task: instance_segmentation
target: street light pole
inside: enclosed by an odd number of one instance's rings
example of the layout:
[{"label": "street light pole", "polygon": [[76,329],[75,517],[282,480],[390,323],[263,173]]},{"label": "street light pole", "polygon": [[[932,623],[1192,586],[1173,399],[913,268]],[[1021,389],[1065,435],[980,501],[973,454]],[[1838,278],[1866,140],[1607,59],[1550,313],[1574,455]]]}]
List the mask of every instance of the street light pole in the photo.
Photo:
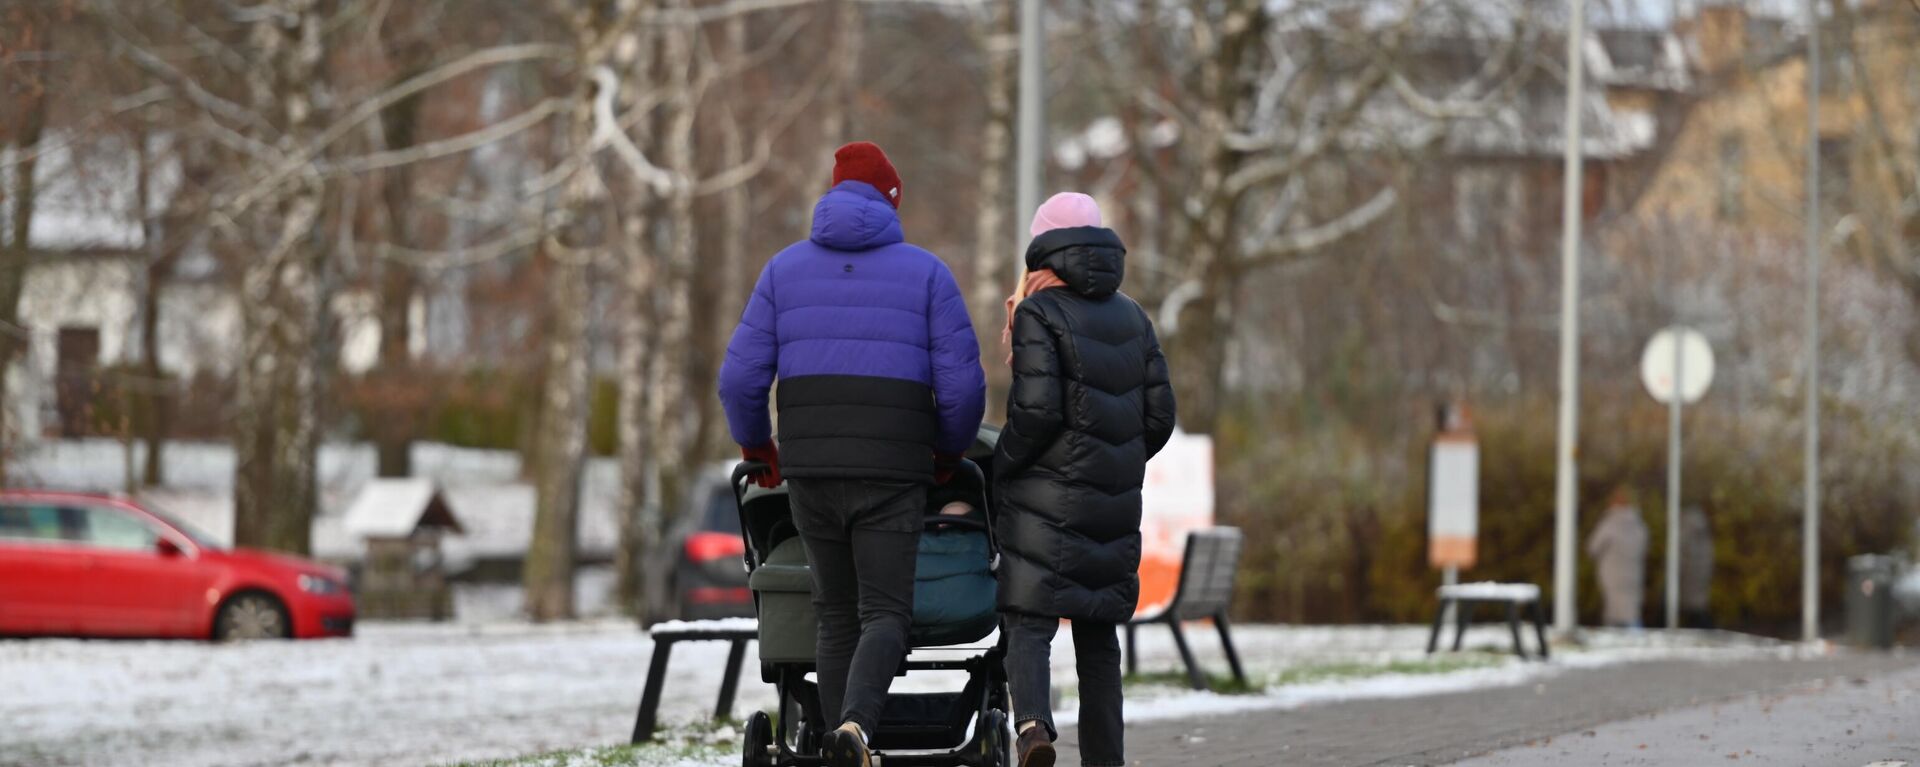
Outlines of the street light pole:
[{"label": "street light pole", "polygon": [[1570,18],[1567,33],[1568,77],[1563,179],[1562,300],[1560,334],[1560,385],[1556,452],[1554,576],[1554,626],[1559,631],[1572,631],[1576,618],[1576,477],[1575,452],[1578,425],[1579,367],[1579,256],[1583,190],[1582,173],[1582,104],[1584,96],[1584,64],[1582,52],[1585,30],[1585,0],[1569,0]]},{"label": "street light pole", "polygon": [[1808,27],[1806,96],[1808,105],[1805,234],[1806,263],[1805,328],[1806,379],[1802,382],[1805,393],[1805,430],[1803,492],[1803,639],[1811,642],[1819,637],[1819,545],[1820,479],[1819,475],[1820,389],[1819,365],[1820,329],[1818,308],[1822,243],[1819,134],[1821,59],[1820,23],[1817,0],[1807,0]]},{"label": "street light pole", "polygon": [[1043,172],[1044,110],[1044,17],[1042,0],[1020,0],[1018,79],[1015,186],[1016,213],[1011,218],[1016,228],[1016,242],[1025,242],[1028,236],[1026,221],[1039,206]]}]

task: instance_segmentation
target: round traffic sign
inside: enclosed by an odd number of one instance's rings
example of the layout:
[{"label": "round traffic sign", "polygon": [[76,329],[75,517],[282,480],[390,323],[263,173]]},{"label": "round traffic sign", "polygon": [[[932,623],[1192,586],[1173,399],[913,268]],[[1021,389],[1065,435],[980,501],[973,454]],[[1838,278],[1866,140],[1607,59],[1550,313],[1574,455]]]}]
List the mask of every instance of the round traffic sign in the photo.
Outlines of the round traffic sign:
[{"label": "round traffic sign", "polygon": [[[1714,374],[1714,358],[1710,346],[1704,336],[1692,329],[1683,327],[1670,327],[1655,334],[1644,350],[1640,366],[1641,378],[1649,393],[1660,402],[1670,404],[1675,390],[1676,376],[1680,378],[1678,389],[1684,404],[1690,404],[1699,400],[1708,389]],[[1676,342],[1679,346],[1676,359]]]}]

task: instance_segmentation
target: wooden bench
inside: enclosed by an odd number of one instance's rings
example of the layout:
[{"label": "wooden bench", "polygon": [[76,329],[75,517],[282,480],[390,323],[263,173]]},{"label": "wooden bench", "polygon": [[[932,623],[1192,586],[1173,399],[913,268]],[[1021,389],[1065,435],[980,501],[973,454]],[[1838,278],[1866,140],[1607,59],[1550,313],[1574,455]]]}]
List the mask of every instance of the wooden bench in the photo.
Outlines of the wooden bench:
[{"label": "wooden bench", "polygon": [[724,669],[714,715],[715,719],[724,719],[730,716],[737,690],[739,677],[747,642],[757,637],[757,621],[751,618],[730,618],[718,620],[694,621],[672,621],[654,626],[648,632],[654,644],[651,660],[630,742],[638,744],[651,741],[657,725],[658,708],[672,648],[676,643],[698,641],[726,641],[730,643],[729,655]]},{"label": "wooden bench", "polygon": [[1228,611],[1232,602],[1238,562],[1243,548],[1243,537],[1237,528],[1220,527],[1191,533],[1187,540],[1175,595],[1163,610],[1148,616],[1138,616],[1125,625],[1128,674],[1138,674],[1136,630],[1139,625],[1163,624],[1169,627],[1193,688],[1203,690],[1210,687],[1190,648],[1181,625],[1184,621],[1210,619],[1217,628],[1234,677],[1242,686],[1248,681],[1231,637]]},{"label": "wooden bench", "polygon": [[1455,609],[1456,630],[1452,650],[1456,652],[1462,650],[1463,638],[1471,620],[1474,608],[1483,605],[1504,605],[1514,651],[1522,660],[1529,659],[1523,643],[1521,625],[1523,608],[1529,609],[1539,647],[1539,656],[1543,661],[1549,657],[1540,587],[1525,583],[1511,584],[1484,582],[1440,587],[1437,592],[1438,599],[1427,651],[1429,655],[1436,652],[1446,613],[1450,605]]}]

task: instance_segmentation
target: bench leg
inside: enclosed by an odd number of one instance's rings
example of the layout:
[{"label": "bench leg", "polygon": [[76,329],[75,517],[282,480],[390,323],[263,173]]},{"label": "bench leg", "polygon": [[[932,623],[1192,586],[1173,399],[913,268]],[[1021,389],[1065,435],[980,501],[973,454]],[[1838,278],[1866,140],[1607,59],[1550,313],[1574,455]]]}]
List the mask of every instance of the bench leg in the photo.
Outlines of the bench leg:
[{"label": "bench leg", "polygon": [[1183,632],[1180,621],[1176,618],[1168,622],[1177,648],[1185,665],[1191,686],[1194,690],[1207,690],[1208,686],[1205,678],[1200,669]]},{"label": "bench leg", "polygon": [[1131,676],[1137,676],[1139,663],[1136,638],[1137,628],[1136,624],[1128,623],[1125,627],[1127,674]]},{"label": "bench leg", "polygon": [[1443,624],[1447,610],[1447,606],[1450,600],[1441,599],[1436,607],[1427,650],[1429,656],[1437,651],[1439,641],[1443,628]]},{"label": "bench leg", "polygon": [[715,720],[724,720],[729,718],[734,704],[747,639],[735,639],[730,641],[729,655],[722,679],[714,716]]},{"label": "bench leg", "polygon": [[1455,602],[1456,631],[1451,651],[1458,652],[1462,650],[1464,635],[1467,630],[1475,602],[1466,600],[1459,600]]},{"label": "bench leg", "polygon": [[637,744],[651,741],[657,724],[657,713],[666,670],[673,642],[669,640],[655,639],[654,648],[630,743]]},{"label": "bench leg", "polygon": [[1230,623],[1224,610],[1213,618],[1220,636],[1225,654],[1235,680],[1243,687],[1247,685],[1248,680],[1230,633]]},{"label": "bench leg", "polygon": [[1520,619],[1519,612],[1519,603],[1510,601],[1507,606],[1507,621],[1512,639],[1514,651],[1521,660],[1527,660],[1528,656],[1523,644],[1519,624]]},{"label": "bench leg", "polygon": [[1537,600],[1532,603],[1532,611],[1534,627],[1539,644],[1539,655],[1542,660],[1549,659],[1550,653],[1545,628],[1546,624],[1544,610],[1541,601]]}]

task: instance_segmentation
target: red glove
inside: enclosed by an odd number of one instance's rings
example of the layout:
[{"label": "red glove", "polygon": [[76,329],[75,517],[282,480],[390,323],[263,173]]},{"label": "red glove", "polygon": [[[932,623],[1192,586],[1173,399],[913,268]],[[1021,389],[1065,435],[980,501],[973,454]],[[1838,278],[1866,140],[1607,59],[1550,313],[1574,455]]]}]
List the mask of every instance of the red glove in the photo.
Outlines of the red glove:
[{"label": "red glove", "polygon": [[758,447],[742,447],[743,458],[747,461],[765,463],[768,469],[752,477],[755,483],[764,488],[775,488],[783,482],[780,472],[778,450],[776,444],[771,442]]},{"label": "red glove", "polygon": [[944,486],[952,481],[963,457],[962,455],[935,454],[935,473],[934,480],[936,485]]}]

